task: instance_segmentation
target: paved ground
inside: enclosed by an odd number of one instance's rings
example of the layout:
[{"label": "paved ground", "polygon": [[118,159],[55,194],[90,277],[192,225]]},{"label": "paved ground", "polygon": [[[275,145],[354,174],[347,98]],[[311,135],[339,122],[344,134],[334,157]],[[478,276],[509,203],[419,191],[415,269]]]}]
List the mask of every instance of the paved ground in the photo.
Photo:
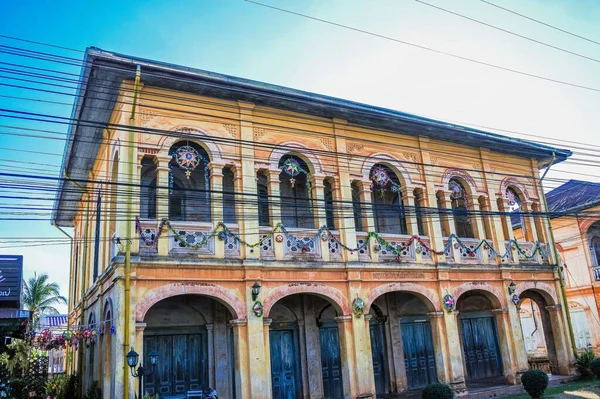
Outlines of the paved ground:
[{"label": "paved ground", "polygon": [[553,399],[596,399],[600,398],[600,386],[595,388],[586,388],[573,391],[566,391],[562,394],[554,395],[550,397]]}]

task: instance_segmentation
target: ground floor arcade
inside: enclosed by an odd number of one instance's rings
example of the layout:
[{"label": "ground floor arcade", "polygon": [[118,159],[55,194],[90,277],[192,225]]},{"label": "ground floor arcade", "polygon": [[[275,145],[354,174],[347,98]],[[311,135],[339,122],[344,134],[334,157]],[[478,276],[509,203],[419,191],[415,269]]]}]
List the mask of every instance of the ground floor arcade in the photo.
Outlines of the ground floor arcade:
[{"label": "ground floor arcade", "polygon": [[[543,338],[543,344],[553,373],[570,374],[571,355],[564,310],[557,294],[557,284],[552,274],[541,275],[541,281],[519,280],[516,272],[507,279],[490,279],[474,282],[459,278],[418,281],[391,281],[397,274],[383,273],[378,280],[363,272],[363,280],[333,278],[337,272],[313,272],[314,279],[280,281],[259,271],[241,281],[205,279],[144,278],[145,270],[138,270],[132,285],[132,305],[130,345],[145,359],[153,349],[160,354],[155,373],[143,381],[144,392],[159,393],[161,398],[181,398],[190,390],[216,388],[220,398],[383,398],[409,390],[417,390],[434,381],[448,382],[459,394],[488,380],[514,384],[529,366],[519,306],[513,302],[514,296],[535,303]],[[123,377],[124,335],[103,336],[92,348],[85,348],[84,375],[87,381],[100,380],[109,397],[123,397]],[[123,302],[118,280],[86,308],[88,312],[115,321],[118,332],[123,330],[119,320]],[[258,280],[262,286],[256,300],[252,299],[252,286]],[[129,377],[131,398],[139,381]],[[514,294],[508,287],[515,281]]]}]

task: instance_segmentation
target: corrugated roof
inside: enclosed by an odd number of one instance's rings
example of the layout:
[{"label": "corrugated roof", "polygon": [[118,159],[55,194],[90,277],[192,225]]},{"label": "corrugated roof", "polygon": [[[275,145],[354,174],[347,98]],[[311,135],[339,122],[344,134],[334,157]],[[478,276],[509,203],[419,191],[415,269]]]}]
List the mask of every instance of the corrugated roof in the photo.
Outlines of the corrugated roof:
[{"label": "corrugated roof", "polygon": [[551,213],[555,213],[569,212],[589,208],[600,204],[600,183],[575,180],[571,180],[566,183],[554,189],[546,194],[548,208]]}]

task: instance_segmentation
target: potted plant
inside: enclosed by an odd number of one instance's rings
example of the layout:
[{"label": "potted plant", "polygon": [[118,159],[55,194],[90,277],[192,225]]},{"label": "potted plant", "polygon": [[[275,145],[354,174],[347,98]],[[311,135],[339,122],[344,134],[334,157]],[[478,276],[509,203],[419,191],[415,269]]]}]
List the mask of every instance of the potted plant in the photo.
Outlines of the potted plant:
[{"label": "potted plant", "polygon": [[582,352],[575,355],[575,361],[574,363],[578,370],[583,380],[584,379],[589,379],[593,377],[593,373],[590,367],[595,357],[593,350],[587,349]]}]

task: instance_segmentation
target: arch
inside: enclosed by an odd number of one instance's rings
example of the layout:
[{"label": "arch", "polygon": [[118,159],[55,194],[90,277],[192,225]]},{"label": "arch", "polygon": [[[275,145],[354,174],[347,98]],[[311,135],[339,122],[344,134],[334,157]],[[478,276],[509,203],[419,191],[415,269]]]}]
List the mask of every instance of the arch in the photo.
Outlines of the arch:
[{"label": "arch", "polygon": [[379,297],[387,293],[400,291],[414,294],[421,299],[425,301],[428,306],[434,311],[438,312],[442,311],[441,304],[438,295],[434,292],[424,287],[414,283],[390,283],[382,285],[370,290],[365,303],[365,313],[368,313],[374,301]]},{"label": "arch", "polygon": [[[518,193],[516,194],[521,194],[521,200],[528,201],[532,201],[527,190],[526,186],[517,179],[513,177],[506,177],[501,181],[500,186],[500,194],[502,198],[506,198],[506,190],[510,187],[514,189]],[[534,199],[537,200],[537,198]]]},{"label": "arch", "polygon": [[501,308],[505,308],[507,305],[506,299],[500,290],[486,283],[478,283],[468,282],[470,283],[465,283],[458,286],[453,290],[453,295],[457,303],[458,299],[465,293],[469,291],[475,291],[473,290],[483,291],[488,294],[488,299],[491,299],[492,305]]},{"label": "arch", "polygon": [[103,308],[102,311],[102,321],[107,321],[107,316],[110,311],[111,316],[114,317],[114,314],[112,300],[109,296],[104,302]]},{"label": "arch", "polygon": [[363,179],[370,179],[370,172],[374,165],[379,164],[383,164],[389,167],[397,176],[402,187],[405,187],[412,182],[411,174],[402,164],[400,160],[387,153],[380,152],[380,153],[371,154],[365,159],[362,165],[361,172]]},{"label": "arch", "polygon": [[450,180],[454,178],[461,182],[470,195],[474,195],[478,191],[479,191],[474,179],[470,175],[470,174],[463,170],[454,168],[448,168],[444,173],[441,179],[441,182],[444,190],[447,191]]},{"label": "arch", "polygon": [[319,159],[315,155],[311,153],[310,149],[306,146],[297,142],[289,141],[277,145],[271,153],[269,157],[270,169],[273,170],[279,170],[279,160],[285,155],[290,154],[302,158],[307,165],[311,174],[323,174],[323,167]]},{"label": "arch", "polygon": [[270,311],[275,303],[286,296],[305,293],[306,294],[313,294],[321,297],[330,302],[335,308],[339,315],[346,315],[350,314],[350,310],[347,299],[339,289],[320,284],[310,283],[292,283],[284,286],[280,286],[269,291],[268,296],[263,300],[264,314],[265,318],[269,317]]},{"label": "arch", "polygon": [[246,310],[244,302],[236,295],[230,289],[210,283],[173,283],[156,288],[145,294],[143,298],[136,304],[136,321],[143,321],[147,312],[153,305],[162,300],[173,296],[184,295],[203,295],[217,300],[227,308],[235,319],[246,318]]},{"label": "arch", "polygon": [[557,297],[555,291],[552,286],[546,283],[540,282],[523,282],[518,284],[515,290],[515,294],[519,296],[526,290],[531,290],[535,291],[539,293],[543,296],[546,301],[548,306],[557,305],[559,302]]},{"label": "arch", "polygon": [[[168,152],[172,145],[180,141],[187,141],[192,142],[202,147],[207,152],[210,161],[221,160],[223,152],[218,144],[211,140],[202,140],[202,138],[210,136],[206,132],[196,127],[184,126],[180,126],[169,130],[175,132],[183,133],[191,135],[190,137],[184,137],[176,135],[166,136],[159,143],[160,153],[165,156],[169,156]],[[197,138],[195,135],[201,136]]]}]

